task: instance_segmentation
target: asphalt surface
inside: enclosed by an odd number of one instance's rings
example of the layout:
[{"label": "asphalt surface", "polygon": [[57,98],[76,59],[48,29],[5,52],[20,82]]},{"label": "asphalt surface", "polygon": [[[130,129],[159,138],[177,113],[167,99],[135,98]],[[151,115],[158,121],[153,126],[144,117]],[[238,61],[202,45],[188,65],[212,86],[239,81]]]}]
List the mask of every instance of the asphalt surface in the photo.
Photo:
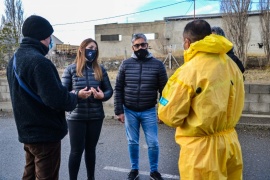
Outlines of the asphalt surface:
[{"label": "asphalt surface", "polygon": [[[244,164],[243,180],[270,180],[270,122],[269,116],[253,116],[250,115],[242,117],[237,127],[237,130],[242,149]],[[100,139],[97,148],[96,179],[99,180],[117,180],[126,179],[128,173],[130,169],[124,126],[109,115],[104,122]],[[20,180],[22,175],[25,161],[24,156],[23,144],[18,142],[17,132],[13,116],[5,113],[0,113],[0,180]],[[165,179],[180,179],[178,171],[178,165],[179,147],[174,140],[174,129],[170,128],[163,124],[159,126],[160,155],[159,164],[159,171],[161,172]],[[144,180],[149,179],[149,168],[146,144],[144,140],[144,135],[141,131],[140,152],[140,180]],[[60,180],[68,180],[68,159],[70,148],[68,135],[62,140],[62,158],[60,172]],[[86,180],[86,172],[84,163],[84,159],[82,159],[78,180]]]}]

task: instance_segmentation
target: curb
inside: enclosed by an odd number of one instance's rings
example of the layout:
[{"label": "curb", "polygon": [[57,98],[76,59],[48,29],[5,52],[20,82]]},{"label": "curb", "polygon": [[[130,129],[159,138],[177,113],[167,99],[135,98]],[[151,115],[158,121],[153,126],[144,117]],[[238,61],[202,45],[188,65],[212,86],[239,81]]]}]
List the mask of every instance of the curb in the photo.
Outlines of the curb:
[{"label": "curb", "polygon": [[266,130],[270,129],[270,115],[266,114],[242,114],[241,118],[236,127],[240,128],[251,129],[257,129]]},{"label": "curb", "polygon": [[270,124],[264,124],[248,123],[238,123],[236,126],[236,130],[237,128],[242,129],[248,129],[252,130],[250,129],[259,130],[270,130]]},{"label": "curb", "polygon": [[242,117],[249,117],[262,118],[270,118],[270,115],[266,114],[265,115],[259,114],[242,114],[241,118]]},{"label": "curb", "polygon": [[[257,129],[266,130],[270,130],[270,115],[266,114],[242,114],[242,116],[240,117],[247,118],[253,118],[253,120],[249,121],[239,121],[237,125],[236,124],[236,128],[251,129]],[[8,109],[4,108],[0,110],[0,118],[3,117],[13,117],[13,115],[12,110],[7,108]],[[117,121],[112,111],[108,112],[107,110],[107,115],[105,111],[105,119],[111,121],[109,120]],[[264,120],[259,121],[255,120],[254,122],[254,118],[260,118]]]}]

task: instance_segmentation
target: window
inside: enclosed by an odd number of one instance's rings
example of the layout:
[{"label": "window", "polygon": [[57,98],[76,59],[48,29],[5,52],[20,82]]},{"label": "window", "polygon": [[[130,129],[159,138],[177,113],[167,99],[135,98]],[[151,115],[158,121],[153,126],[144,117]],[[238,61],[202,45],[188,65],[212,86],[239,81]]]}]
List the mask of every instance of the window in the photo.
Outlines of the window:
[{"label": "window", "polygon": [[[158,33],[134,33],[137,34],[144,34],[146,36],[147,40],[153,40],[158,39]],[[132,34],[132,38],[133,36],[135,34]]]},{"label": "window", "polygon": [[156,34],[154,33],[149,33],[144,35],[147,37],[147,40],[152,40],[156,39]]},{"label": "window", "polygon": [[121,41],[122,39],[122,35],[116,34],[112,35],[101,35],[101,41]]},{"label": "window", "polygon": [[258,43],[258,47],[261,49],[263,47],[263,43]]}]

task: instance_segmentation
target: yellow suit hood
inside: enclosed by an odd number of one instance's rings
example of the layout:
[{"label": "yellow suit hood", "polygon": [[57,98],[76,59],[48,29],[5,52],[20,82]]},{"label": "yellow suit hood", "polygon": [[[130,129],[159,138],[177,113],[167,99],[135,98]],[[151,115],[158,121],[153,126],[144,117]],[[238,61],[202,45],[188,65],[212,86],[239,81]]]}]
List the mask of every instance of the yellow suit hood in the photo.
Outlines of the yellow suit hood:
[{"label": "yellow suit hood", "polygon": [[233,45],[231,42],[224,37],[219,35],[212,34],[208,36],[207,35],[204,39],[195,42],[190,45],[189,49],[184,51],[184,58],[185,62],[186,62],[193,58],[195,54],[196,54],[199,52],[214,53],[223,54],[227,53],[231,48],[232,50]]}]

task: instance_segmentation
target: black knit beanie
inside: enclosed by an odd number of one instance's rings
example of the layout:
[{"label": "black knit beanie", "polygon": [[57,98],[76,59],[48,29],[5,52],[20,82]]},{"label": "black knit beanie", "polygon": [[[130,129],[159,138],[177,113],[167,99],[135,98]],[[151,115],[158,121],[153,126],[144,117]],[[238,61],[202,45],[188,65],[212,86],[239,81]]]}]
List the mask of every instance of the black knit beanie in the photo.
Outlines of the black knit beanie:
[{"label": "black knit beanie", "polygon": [[54,31],[52,26],[49,22],[49,21],[44,18],[40,16],[34,15],[29,16],[24,22],[22,29],[22,33],[24,37],[30,37],[39,40],[43,40],[49,37]]}]

